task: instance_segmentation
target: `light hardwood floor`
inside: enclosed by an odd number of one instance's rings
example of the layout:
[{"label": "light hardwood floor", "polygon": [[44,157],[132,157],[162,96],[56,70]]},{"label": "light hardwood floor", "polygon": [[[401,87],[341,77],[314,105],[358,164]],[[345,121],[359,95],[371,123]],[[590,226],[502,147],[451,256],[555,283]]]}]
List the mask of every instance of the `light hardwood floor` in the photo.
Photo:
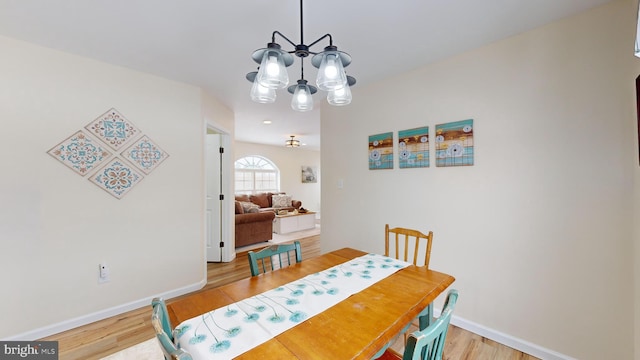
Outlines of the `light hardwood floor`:
[{"label": "light hardwood floor", "polygon": [[[52,340],[59,341],[60,360],[90,359],[100,359],[106,356],[154,337],[150,321],[151,305],[110,318],[47,337],[42,340]],[[451,325],[447,337],[444,359],[508,359],[531,360],[535,358],[475,334]],[[245,250],[237,254],[236,260],[228,263],[208,263],[208,282],[203,290],[223,285],[249,276],[250,272]],[[303,260],[320,255],[319,235],[300,239],[303,252]],[[402,352],[402,341],[400,340],[392,347],[398,351]],[[465,301],[461,295],[460,301]]]}]

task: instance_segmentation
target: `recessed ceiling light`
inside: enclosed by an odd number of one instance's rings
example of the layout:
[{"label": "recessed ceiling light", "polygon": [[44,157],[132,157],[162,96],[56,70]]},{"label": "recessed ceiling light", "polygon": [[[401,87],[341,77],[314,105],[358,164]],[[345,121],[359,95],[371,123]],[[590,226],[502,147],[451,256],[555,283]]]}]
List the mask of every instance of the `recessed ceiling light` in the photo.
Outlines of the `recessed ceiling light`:
[{"label": "recessed ceiling light", "polygon": [[263,124],[268,125],[272,123],[272,121],[270,120],[265,120],[264,119]]}]

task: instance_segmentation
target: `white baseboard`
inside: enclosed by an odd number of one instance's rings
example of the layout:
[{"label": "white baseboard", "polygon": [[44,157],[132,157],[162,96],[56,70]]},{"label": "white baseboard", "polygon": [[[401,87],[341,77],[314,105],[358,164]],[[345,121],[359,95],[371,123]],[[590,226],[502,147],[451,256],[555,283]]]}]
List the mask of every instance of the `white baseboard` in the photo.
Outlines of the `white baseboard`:
[{"label": "white baseboard", "polygon": [[[575,360],[575,358],[565,355],[529,342],[484,326],[457,316],[453,315],[451,319],[451,324],[489,339],[522,352],[541,359],[550,360]],[[434,316],[439,316],[441,309],[434,309]]]},{"label": "white baseboard", "polygon": [[78,317],[58,323],[1,339],[5,341],[31,341],[36,340],[94,322],[147,306],[149,307],[149,316],[151,316],[151,300],[156,297],[161,297],[168,299],[198,290],[206,285],[206,280],[177,289],[171,291],[141,299],[93,313]]}]

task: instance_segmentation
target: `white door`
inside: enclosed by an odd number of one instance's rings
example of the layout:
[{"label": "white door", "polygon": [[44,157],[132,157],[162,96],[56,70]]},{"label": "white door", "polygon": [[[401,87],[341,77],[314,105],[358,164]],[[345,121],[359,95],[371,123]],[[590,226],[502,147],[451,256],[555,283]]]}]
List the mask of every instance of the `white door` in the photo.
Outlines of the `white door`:
[{"label": "white door", "polygon": [[221,180],[222,176],[221,169],[221,156],[220,152],[221,146],[221,134],[206,134],[206,153],[205,158],[206,180],[206,257],[208,262],[222,262],[222,257],[221,244],[222,234],[221,207],[222,203],[220,199],[221,191]]}]

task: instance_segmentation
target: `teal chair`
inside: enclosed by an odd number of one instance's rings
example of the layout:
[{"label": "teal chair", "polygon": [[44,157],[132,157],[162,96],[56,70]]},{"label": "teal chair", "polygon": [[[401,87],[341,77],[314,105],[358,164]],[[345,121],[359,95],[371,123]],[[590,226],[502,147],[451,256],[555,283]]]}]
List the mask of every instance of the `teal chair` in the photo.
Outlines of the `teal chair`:
[{"label": "teal chair", "polygon": [[280,268],[284,265],[288,266],[292,264],[292,258],[295,259],[295,263],[298,263],[302,261],[302,252],[299,240],[292,243],[275,245],[264,248],[257,252],[249,251],[248,254],[248,258],[251,272],[251,276],[256,276],[262,273]]},{"label": "teal chair", "polygon": [[397,353],[391,349],[387,349],[377,360],[441,360],[445,343],[445,341],[451,317],[457,301],[458,295],[457,290],[452,289],[448,293],[443,310],[439,318],[436,320],[425,329],[416,331],[410,334],[406,343],[403,356]]},{"label": "teal chair", "polygon": [[152,310],[151,322],[164,355],[165,360],[192,360],[191,355],[185,351],[176,347],[174,343],[172,328],[169,318],[165,302],[162,298],[154,298],[152,301],[153,312]]}]

